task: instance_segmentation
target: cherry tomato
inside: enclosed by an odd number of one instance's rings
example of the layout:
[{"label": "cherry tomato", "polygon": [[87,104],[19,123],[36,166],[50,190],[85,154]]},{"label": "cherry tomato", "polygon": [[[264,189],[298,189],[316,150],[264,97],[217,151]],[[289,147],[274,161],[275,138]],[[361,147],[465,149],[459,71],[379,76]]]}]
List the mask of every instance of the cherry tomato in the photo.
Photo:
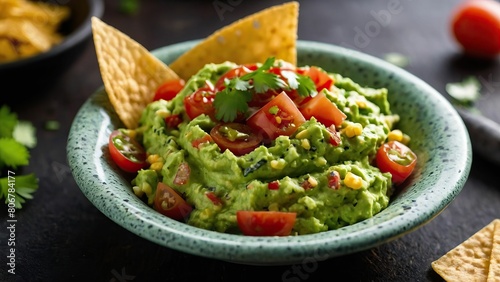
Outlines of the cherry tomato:
[{"label": "cherry tomato", "polygon": [[300,111],[303,115],[305,119],[309,119],[314,116],[318,121],[328,127],[332,125],[340,126],[344,120],[345,120],[346,116],[343,112],[339,110],[337,106],[328,99],[324,93],[320,92],[317,95],[308,101],[300,107]]},{"label": "cherry tomato", "polygon": [[328,75],[328,74],[317,67],[313,66],[310,67],[301,71],[304,75],[305,75],[309,76],[316,86],[316,90],[319,92],[324,89],[330,90],[330,89],[334,83],[334,82],[333,78]]},{"label": "cherry tomato", "polygon": [[247,211],[239,210],[236,214],[238,225],[244,235],[255,236],[289,236],[296,220],[296,213],[289,212],[267,211]]},{"label": "cherry tomato", "polygon": [[227,79],[229,80],[236,77],[240,77],[251,72],[256,70],[257,68],[258,67],[254,64],[247,64],[249,65],[245,65],[239,66],[230,70],[220,77],[217,81],[215,85],[215,89],[218,91],[224,90],[225,86],[225,80]]},{"label": "cherry tomato", "polygon": [[281,135],[289,136],[295,132],[301,124],[305,123],[305,119],[294,103],[285,92],[284,91],[248,118],[247,124],[257,132],[262,133],[264,138],[268,141],[273,140]]},{"label": "cherry tomato", "polygon": [[183,220],[187,218],[192,210],[192,208],[174,189],[167,185],[161,182],[159,182],[156,189],[154,201],[154,206],[155,210],[166,216],[176,220]]},{"label": "cherry tomato", "polygon": [[392,180],[394,184],[398,185],[405,181],[412,173],[415,167],[417,161],[417,157],[413,151],[405,145],[397,141],[391,141],[386,143],[379,147],[376,157],[376,163],[378,168],[383,172],[389,172],[392,176]]},{"label": "cherry tomato", "polygon": [[213,102],[215,98],[216,93],[213,87],[209,85],[200,88],[190,95],[189,95],[184,98],[184,102],[186,113],[191,120],[202,114],[205,114],[213,118],[215,115],[215,109],[213,106]]},{"label": "cherry tomato", "polygon": [[453,16],[451,22],[451,28],[454,36],[459,43],[463,48],[465,52],[473,56],[482,57],[493,57],[500,53],[500,3],[493,0],[472,0],[465,1],[453,12]]},{"label": "cherry tomato", "polygon": [[118,167],[127,172],[131,172],[133,173],[147,166],[146,157],[147,159],[146,153],[142,146],[135,140],[121,131],[120,130],[116,130],[111,133],[109,138],[109,142],[108,146],[110,153],[111,157]]},{"label": "cherry tomato", "polygon": [[183,88],[185,84],[185,81],[181,79],[173,79],[175,80],[170,80],[165,82],[161,85],[160,85],[156,91],[154,96],[153,101],[156,101],[162,99],[168,101],[173,99]]},{"label": "cherry tomato", "polygon": [[218,145],[222,152],[223,152],[227,149],[237,156],[244,155],[252,151],[256,148],[261,145],[263,138],[254,133],[252,128],[244,124],[238,123],[221,123],[213,127],[210,134],[214,142]]}]

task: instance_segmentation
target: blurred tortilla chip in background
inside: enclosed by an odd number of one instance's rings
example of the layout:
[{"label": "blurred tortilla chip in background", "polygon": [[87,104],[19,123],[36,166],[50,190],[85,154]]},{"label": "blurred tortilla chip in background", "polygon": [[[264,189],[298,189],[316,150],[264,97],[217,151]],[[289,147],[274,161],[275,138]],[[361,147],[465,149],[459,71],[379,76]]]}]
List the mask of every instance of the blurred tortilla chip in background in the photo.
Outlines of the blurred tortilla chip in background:
[{"label": "blurred tortilla chip in background", "polygon": [[70,11],[68,7],[39,2],[35,2],[24,0],[0,0],[0,63],[28,57],[48,50],[53,46],[61,42],[64,37],[58,31],[60,24],[69,17]]}]

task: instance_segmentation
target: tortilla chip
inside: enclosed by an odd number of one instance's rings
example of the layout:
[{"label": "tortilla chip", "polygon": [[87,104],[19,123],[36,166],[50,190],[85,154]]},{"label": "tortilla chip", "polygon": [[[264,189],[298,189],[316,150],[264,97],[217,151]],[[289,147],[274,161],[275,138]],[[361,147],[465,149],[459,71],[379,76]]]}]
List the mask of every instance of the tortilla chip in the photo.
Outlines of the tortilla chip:
[{"label": "tortilla chip", "polygon": [[490,257],[492,252],[493,240],[493,231],[494,233],[496,223],[500,222],[500,220],[496,219],[458,246],[450,251],[440,258],[431,264],[434,271],[440,275],[445,281],[487,281],[490,264]]},{"label": "tortilla chip", "polygon": [[102,79],[110,101],[119,117],[127,128],[136,128],[143,110],[153,99],[156,89],[164,82],[169,80],[178,79],[177,74],[166,65],[154,56],[140,44],[118,30],[106,24],[96,17],[92,17],[92,22],[93,38]]},{"label": "tortilla chip", "polygon": [[493,237],[491,256],[487,282],[496,282],[500,281],[500,220],[496,220],[495,227]]},{"label": "tortilla chip", "polygon": [[225,61],[231,61],[240,64],[263,62],[269,57],[273,56],[296,65],[296,45],[298,21],[298,9],[299,5],[296,1],[283,4],[268,8],[239,20],[218,30],[173,62],[170,66],[181,78],[188,79],[193,75],[207,63],[221,63]]}]

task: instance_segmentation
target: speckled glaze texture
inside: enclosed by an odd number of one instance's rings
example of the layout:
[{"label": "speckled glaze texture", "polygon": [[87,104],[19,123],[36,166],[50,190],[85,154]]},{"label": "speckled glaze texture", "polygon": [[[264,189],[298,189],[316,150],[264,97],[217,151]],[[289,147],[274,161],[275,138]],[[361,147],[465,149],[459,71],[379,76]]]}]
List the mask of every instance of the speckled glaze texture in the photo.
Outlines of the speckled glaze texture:
[{"label": "speckled glaze texture", "polygon": [[[170,219],[156,212],[133,194],[130,183],[133,176],[121,172],[110,159],[107,148],[108,136],[113,129],[122,126],[112,108],[103,89],[99,89],[82,107],[75,118],[69,136],[67,150],[68,158],[75,180],[88,199],[104,214],[118,224],[139,236],[163,246],[196,255],[246,264],[290,264],[304,261],[305,259],[320,260],[368,249],[394,239],[418,228],[439,214],[460,192],[469,174],[471,162],[471,146],[465,126],[453,107],[436,91],[424,82],[405,71],[381,60],[358,52],[335,46],[314,42],[298,41],[298,65],[318,65],[329,71],[336,72],[349,77],[363,85],[388,88],[392,111],[401,115],[399,126],[412,137],[410,145],[418,155],[419,161],[415,172],[391,201],[389,207],[370,219],[341,229],[310,235],[283,237],[251,237],[214,232],[193,227]],[[153,53],[168,64],[197,41],[191,41],[161,48]]]}]

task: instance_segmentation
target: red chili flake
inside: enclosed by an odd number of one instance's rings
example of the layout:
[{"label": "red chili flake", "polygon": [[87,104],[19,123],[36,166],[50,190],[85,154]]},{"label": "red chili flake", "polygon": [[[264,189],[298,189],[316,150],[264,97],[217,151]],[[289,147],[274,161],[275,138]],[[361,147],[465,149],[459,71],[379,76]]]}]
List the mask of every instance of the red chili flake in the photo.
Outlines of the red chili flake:
[{"label": "red chili flake", "polygon": [[333,171],[331,172],[330,172],[327,178],[328,180],[328,187],[336,190],[339,189],[340,185],[340,176],[338,172],[337,171]]},{"label": "red chili flake", "polygon": [[271,181],[273,182],[269,182],[268,185],[268,189],[271,190],[278,190],[280,185],[279,186],[279,182],[277,181]]},{"label": "red chili flake", "polygon": [[221,199],[213,192],[209,191],[211,192],[207,192],[204,194],[208,197],[207,198],[211,200],[214,205],[222,205],[223,203]]},{"label": "red chili flake", "polygon": [[176,185],[182,185],[186,184],[189,180],[190,174],[190,168],[187,162],[182,162],[179,166],[173,182]]}]

